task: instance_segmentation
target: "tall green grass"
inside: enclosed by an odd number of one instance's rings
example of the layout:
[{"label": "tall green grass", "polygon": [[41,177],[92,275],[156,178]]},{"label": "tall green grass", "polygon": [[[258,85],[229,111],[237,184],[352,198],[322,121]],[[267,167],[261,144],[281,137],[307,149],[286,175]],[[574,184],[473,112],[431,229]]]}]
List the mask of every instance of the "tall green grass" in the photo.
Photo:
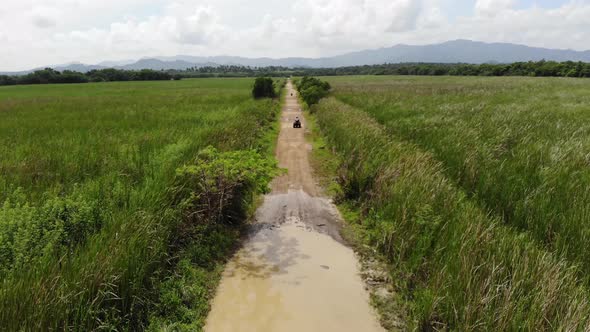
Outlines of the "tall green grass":
[{"label": "tall green grass", "polygon": [[365,111],[386,127],[389,133],[401,140],[411,142],[432,153],[443,165],[446,174],[483,208],[499,217],[507,224],[527,233],[550,250],[581,266],[583,275],[587,277],[590,270],[590,179],[590,81],[577,79],[533,78],[406,78],[392,77],[374,78],[359,77],[348,79],[340,78],[333,80],[336,98]]},{"label": "tall green grass", "polygon": [[344,162],[338,175],[346,200],[362,212],[361,227],[365,240],[384,254],[394,267],[394,280],[409,306],[410,328],[425,330],[482,330],[505,331],[521,330],[530,331],[581,331],[590,329],[590,309],[587,290],[582,286],[572,265],[536,245],[530,236],[505,226],[501,220],[476,204],[448,178],[444,163],[437,160],[435,154],[424,150],[418,145],[406,142],[388,133],[388,129],[378,123],[364,111],[356,109],[333,98],[328,98],[313,108],[324,136]]},{"label": "tall green grass", "polygon": [[175,254],[169,244],[175,241],[182,212],[177,206],[171,205],[169,191],[176,178],[176,169],[192,160],[202,148],[211,145],[223,151],[253,149],[266,153],[267,147],[261,145],[261,138],[271,129],[278,109],[277,102],[270,100],[252,100],[250,93],[252,80],[211,79],[168,82],[143,82],[73,85],[0,87],[0,179],[0,306],[0,327],[9,330],[42,330],[143,329],[152,306],[153,292],[166,274]]}]

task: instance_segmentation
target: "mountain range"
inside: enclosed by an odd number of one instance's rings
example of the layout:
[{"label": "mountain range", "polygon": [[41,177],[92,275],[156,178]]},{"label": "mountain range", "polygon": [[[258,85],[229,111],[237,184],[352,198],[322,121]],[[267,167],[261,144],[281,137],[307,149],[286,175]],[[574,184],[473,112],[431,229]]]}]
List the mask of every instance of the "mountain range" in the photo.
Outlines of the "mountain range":
[{"label": "mountain range", "polygon": [[[64,65],[48,66],[58,70],[71,70],[85,72],[95,69],[111,68],[131,70],[149,69],[158,70],[174,69],[181,70],[192,67],[197,67],[227,65],[238,65],[256,67],[278,66],[292,67],[331,68],[337,67],[394,63],[422,62],[435,63],[469,63],[473,64],[490,63],[511,63],[515,62],[548,60],[559,61],[577,61],[590,62],[590,51],[580,51],[542,48],[506,43],[488,43],[466,40],[455,40],[438,44],[424,45],[408,45],[400,44],[392,47],[359,51],[336,56],[319,58],[299,58],[295,57],[275,59],[271,58],[248,58],[236,56],[216,56],[210,57],[183,55],[176,56],[145,58],[138,60],[114,61],[106,61],[93,66],[79,63],[72,63]],[[11,74],[16,75],[28,73],[37,69],[20,72],[5,72],[0,74]]]}]

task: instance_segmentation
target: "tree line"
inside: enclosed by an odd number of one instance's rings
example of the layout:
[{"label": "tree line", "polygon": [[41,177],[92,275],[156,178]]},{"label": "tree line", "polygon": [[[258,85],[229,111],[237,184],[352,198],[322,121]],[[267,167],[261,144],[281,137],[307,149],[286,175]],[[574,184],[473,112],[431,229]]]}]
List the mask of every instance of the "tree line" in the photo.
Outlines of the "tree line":
[{"label": "tree line", "polygon": [[234,65],[220,66],[192,67],[184,71],[174,71],[174,73],[185,77],[256,77],[263,76],[268,77],[301,76],[332,76],[355,75],[386,75],[451,76],[520,76],[543,77],[590,77],[590,63],[569,61],[565,62],[543,61],[518,62],[507,64],[476,64],[454,63],[398,63],[330,68],[284,67],[279,66],[267,67],[254,67]]},{"label": "tree line", "polygon": [[146,69],[138,71],[111,69],[92,70],[86,73],[67,70],[61,72],[51,68],[47,68],[42,70],[37,70],[29,74],[17,76],[0,75],[0,86],[5,85],[38,84],[57,84],[99,82],[130,81],[145,81],[181,79],[182,75],[176,75],[170,72],[164,71],[158,71]]},{"label": "tree line", "polygon": [[176,70],[171,72],[187,78],[197,78],[220,77],[289,77],[294,71],[294,69],[287,67],[276,66],[262,67],[256,67],[236,65],[222,65],[218,66],[191,67],[185,70]]},{"label": "tree line", "polygon": [[545,61],[529,62],[519,62],[507,64],[466,64],[458,63],[454,64],[434,63],[412,63],[390,64],[357,66],[334,68],[302,69],[295,70],[294,76],[308,75],[317,76],[358,75],[414,75],[437,76],[449,75],[452,76],[521,76],[544,77],[590,77],[590,63],[569,61],[565,62]]},{"label": "tree line", "polygon": [[138,71],[111,69],[92,70],[86,73],[66,70],[62,72],[48,68],[20,76],[14,76],[0,75],[0,85],[70,83],[160,80],[167,80],[187,78],[232,77],[259,77],[320,76],[365,75],[405,75],[438,76],[448,75],[453,76],[521,76],[544,77],[590,77],[590,63],[569,61],[565,62],[546,61],[519,62],[507,64],[421,63],[405,63],[355,66],[332,68],[314,68],[300,67],[292,68],[279,66],[263,67],[256,67],[233,65],[194,67],[183,70],[176,70],[158,71],[146,69]]}]

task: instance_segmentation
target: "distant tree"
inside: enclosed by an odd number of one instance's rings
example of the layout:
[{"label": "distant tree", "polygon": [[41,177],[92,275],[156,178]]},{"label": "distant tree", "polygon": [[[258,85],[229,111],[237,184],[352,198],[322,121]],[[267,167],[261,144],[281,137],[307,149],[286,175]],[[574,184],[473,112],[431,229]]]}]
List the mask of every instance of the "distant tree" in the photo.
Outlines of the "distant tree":
[{"label": "distant tree", "polygon": [[252,92],[253,97],[258,99],[259,98],[274,98],[276,95],[272,78],[266,77],[260,77],[255,80]]},{"label": "distant tree", "polygon": [[65,70],[59,77],[60,83],[85,83],[89,82],[89,78],[85,75],[82,73],[73,71],[69,71]]},{"label": "distant tree", "polygon": [[306,76],[296,83],[302,99],[309,105],[313,105],[318,103],[322,98],[326,96],[331,88],[329,83],[313,77]]},{"label": "distant tree", "polygon": [[0,86],[7,85],[15,85],[17,84],[17,80],[15,77],[11,76],[4,75],[0,75]]},{"label": "distant tree", "polygon": [[301,95],[306,103],[309,105],[313,105],[318,103],[322,97],[323,98],[326,94],[326,93],[321,87],[317,86],[311,86],[301,91]]}]

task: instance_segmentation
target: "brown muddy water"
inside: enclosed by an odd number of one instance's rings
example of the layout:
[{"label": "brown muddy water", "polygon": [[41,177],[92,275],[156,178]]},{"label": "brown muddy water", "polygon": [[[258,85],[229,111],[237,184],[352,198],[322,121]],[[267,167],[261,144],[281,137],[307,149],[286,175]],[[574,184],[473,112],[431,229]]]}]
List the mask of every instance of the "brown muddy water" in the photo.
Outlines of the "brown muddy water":
[{"label": "brown muddy water", "polygon": [[246,331],[250,332],[331,331],[383,331],[369,302],[369,295],[359,274],[359,263],[353,251],[345,245],[339,234],[341,219],[336,209],[329,199],[321,197],[314,181],[308,159],[310,148],[304,138],[304,129],[292,129],[292,122],[296,115],[306,124],[300,111],[295,92],[289,82],[287,88],[288,94],[282,117],[282,127],[277,146],[277,156],[280,166],[287,169],[289,173],[274,180],[272,194],[266,196],[263,204],[258,210],[250,233],[243,245],[226,267],[205,327],[206,332]]}]

